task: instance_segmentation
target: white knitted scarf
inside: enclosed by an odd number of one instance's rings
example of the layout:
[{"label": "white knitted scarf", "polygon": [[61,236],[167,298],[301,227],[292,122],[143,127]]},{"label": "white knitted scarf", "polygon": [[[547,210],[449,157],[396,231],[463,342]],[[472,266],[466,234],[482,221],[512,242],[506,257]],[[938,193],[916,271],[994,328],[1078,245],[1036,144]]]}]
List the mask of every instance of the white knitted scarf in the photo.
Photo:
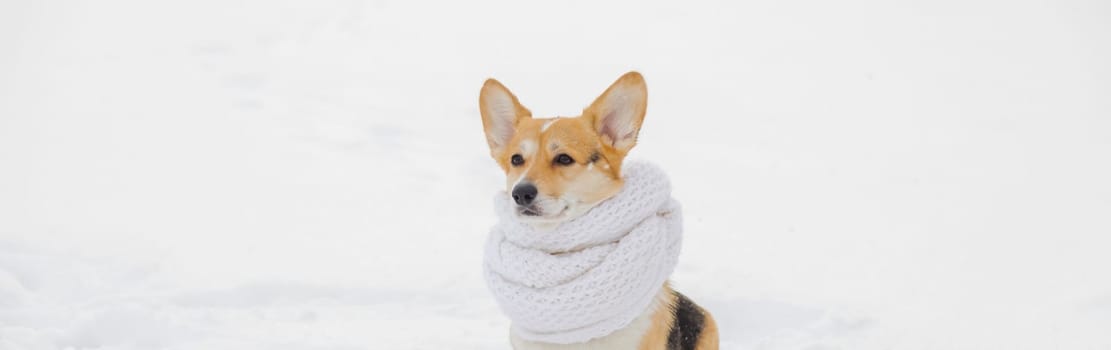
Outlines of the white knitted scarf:
[{"label": "white knitted scarf", "polygon": [[541,230],[518,220],[508,195],[501,193],[494,199],[500,222],[492,228],[485,250],[485,275],[488,286],[503,311],[512,321],[515,334],[525,340],[561,344],[578,343],[605,336],[626,326],[647,309],[675,267],[681,246],[682,219],[679,203],[670,197],[670,183],[663,171],[648,163],[626,163],[624,170],[624,186],[618,194],[594,207],[582,216],[547,230]]}]

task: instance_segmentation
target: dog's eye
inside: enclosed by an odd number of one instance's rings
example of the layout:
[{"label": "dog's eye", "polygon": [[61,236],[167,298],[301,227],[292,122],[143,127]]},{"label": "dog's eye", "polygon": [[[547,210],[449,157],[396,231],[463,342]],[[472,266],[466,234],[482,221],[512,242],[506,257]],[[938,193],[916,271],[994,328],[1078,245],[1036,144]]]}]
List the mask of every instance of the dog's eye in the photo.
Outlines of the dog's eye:
[{"label": "dog's eye", "polygon": [[511,158],[511,164],[514,166],[519,166],[523,164],[525,160],[524,159],[520,154],[514,154]]},{"label": "dog's eye", "polygon": [[574,163],[574,159],[569,156],[570,155],[564,154],[560,154],[553,160],[557,163],[563,165],[570,165]]}]

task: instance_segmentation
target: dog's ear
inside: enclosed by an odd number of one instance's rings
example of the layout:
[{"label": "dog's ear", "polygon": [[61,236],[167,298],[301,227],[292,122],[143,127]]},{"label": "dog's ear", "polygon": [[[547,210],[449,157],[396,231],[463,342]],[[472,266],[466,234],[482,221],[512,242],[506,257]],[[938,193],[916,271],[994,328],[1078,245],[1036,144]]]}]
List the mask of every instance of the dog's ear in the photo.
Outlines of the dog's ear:
[{"label": "dog's ear", "polygon": [[604,144],[622,153],[626,153],[635,145],[637,136],[646,112],[647,87],[641,74],[634,71],[625,74],[616,81],[584,111],[584,116],[591,118],[594,127],[601,137]]},{"label": "dog's ear", "polygon": [[518,99],[503,85],[495,79],[488,79],[481,89],[479,105],[485,134],[492,153],[499,153],[513,137],[517,123],[523,118],[531,118],[531,112],[519,103]]}]

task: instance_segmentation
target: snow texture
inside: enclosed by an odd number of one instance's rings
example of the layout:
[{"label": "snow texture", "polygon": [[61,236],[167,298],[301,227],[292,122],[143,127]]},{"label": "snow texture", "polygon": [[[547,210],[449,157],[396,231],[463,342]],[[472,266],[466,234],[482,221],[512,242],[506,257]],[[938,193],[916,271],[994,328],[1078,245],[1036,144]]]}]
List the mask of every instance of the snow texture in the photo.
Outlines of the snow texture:
[{"label": "snow texture", "polygon": [[668,171],[686,217],[684,248],[674,279],[676,287],[713,312],[722,328],[723,349],[1110,349],[1111,345],[1111,18],[1111,1],[895,1],[571,2],[272,1],[0,1],[0,349],[507,349],[509,325],[486,290],[481,275],[482,246],[495,217],[488,198],[506,182],[489,155],[477,108],[479,87],[491,75],[506,84],[537,116],[573,116],[630,68],[643,72],[650,88],[648,113],[633,157],[650,160]]}]

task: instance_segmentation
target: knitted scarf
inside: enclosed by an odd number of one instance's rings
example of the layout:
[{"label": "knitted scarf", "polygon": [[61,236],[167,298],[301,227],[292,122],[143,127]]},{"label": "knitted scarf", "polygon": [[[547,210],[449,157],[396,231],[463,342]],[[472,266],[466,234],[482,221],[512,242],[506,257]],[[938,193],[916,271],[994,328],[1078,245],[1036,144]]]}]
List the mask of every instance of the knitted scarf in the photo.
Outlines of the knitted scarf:
[{"label": "knitted scarf", "polygon": [[540,230],[518,220],[508,195],[501,193],[494,199],[499,221],[491,230],[485,250],[484,270],[488,286],[502,310],[512,320],[514,333],[525,340],[561,344],[578,343],[605,336],[626,326],[647,309],[674,268],[680,251],[682,224],[680,206],[670,195],[670,183],[662,170],[648,163],[626,163],[624,170],[624,186],[618,194],[604,201],[581,216],[551,229]]}]

